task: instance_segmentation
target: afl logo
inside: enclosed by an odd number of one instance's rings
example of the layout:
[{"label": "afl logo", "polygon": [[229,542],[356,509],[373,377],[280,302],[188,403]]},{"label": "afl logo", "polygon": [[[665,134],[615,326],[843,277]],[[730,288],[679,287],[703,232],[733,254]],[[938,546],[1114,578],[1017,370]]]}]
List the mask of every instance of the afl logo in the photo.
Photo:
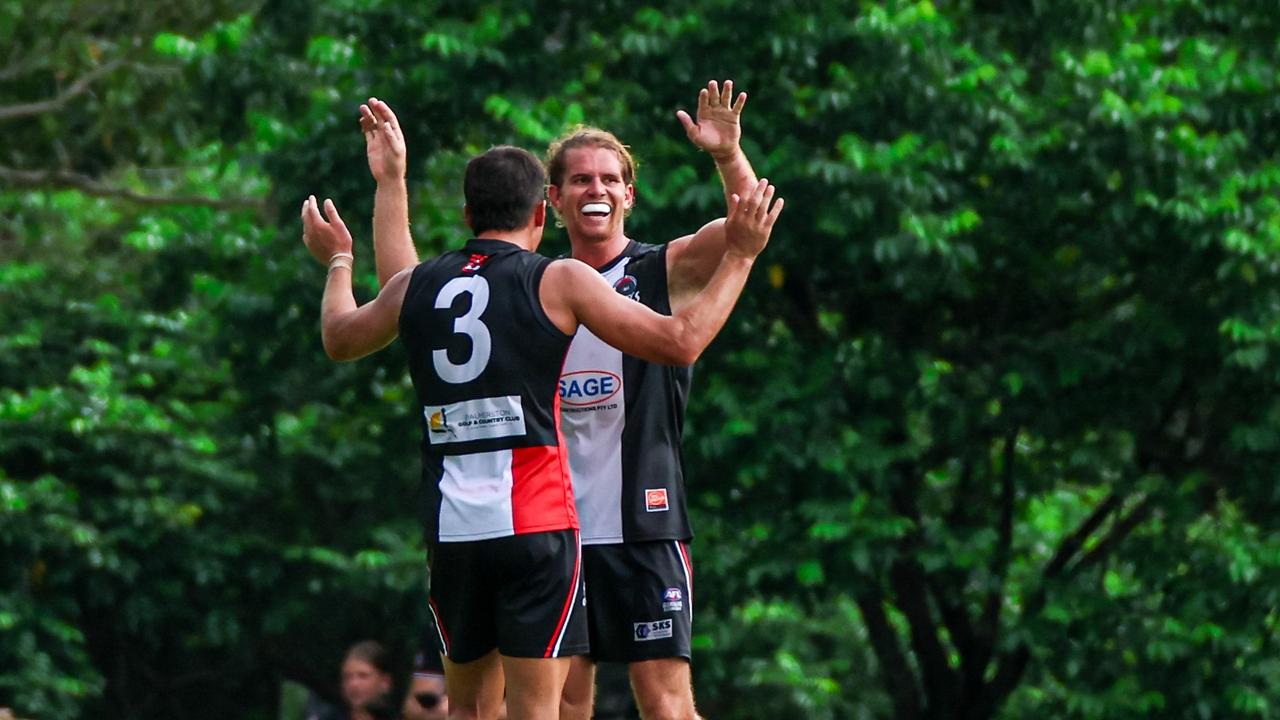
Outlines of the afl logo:
[{"label": "afl logo", "polygon": [[636,297],[638,290],[638,280],[633,276],[629,275],[625,275],[614,284],[614,289],[620,294],[632,298]]},{"label": "afl logo", "polygon": [[611,372],[599,370],[586,370],[573,372],[562,375],[559,381],[559,395],[563,404],[571,406],[589,406],[605,402],[618,393],[622,386],[619,376]]}]

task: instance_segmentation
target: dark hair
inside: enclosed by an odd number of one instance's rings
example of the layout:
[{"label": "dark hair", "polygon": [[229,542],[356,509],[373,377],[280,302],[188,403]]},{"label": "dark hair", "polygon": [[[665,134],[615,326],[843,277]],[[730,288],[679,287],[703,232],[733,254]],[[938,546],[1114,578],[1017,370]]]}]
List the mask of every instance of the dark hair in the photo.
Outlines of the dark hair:
[{"label": "dark hair", "polygon": [[392,666],[390,654],[382,644],[373,640],[365,640],[352,645],[347,651],[344,659],[358,659],[367,663],[383,674],[392,675]]},{"label": "dark hair", "polygon": [[525,226],[537,204],[543,201],[546,177],[542,163],[531,152],[512,146],[497,146],[471,159],[467,165],[464,178],[464,195],[472,231],[477,236],[489,230],[515,230]]}]

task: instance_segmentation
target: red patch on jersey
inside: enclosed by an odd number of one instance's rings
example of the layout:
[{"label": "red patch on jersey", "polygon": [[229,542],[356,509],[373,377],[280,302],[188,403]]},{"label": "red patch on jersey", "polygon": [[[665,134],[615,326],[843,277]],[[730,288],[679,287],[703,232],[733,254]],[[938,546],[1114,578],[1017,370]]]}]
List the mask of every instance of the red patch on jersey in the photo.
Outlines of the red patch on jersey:
[{"label": "red patch on jersey", "polygon": [[658,512],[669,510],[667,489],[663,489],[645,489],[646,512]]},{"label": "red patch on jersey", "polygon": [[490,258],[491,256],[479,253],[474,253],[469,256],[468,262],[462,268],[462,272],[467,273],[473,273],[479,271]]}]

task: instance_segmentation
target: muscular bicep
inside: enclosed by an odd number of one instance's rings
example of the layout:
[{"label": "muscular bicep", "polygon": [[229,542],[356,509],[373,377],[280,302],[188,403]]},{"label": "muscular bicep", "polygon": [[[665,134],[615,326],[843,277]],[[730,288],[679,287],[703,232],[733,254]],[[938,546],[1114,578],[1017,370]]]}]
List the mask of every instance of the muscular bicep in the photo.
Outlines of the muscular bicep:
[{"label": "muscular bicep", "polygon": [[724,219],[720,218],[705,225],[692,235],[682,237],[668,244],[666,255],[668,292],[673,313],[677,312],[706,286],[721,261],[726,248]]},{"label": "muscular bicep", "polygon": [[[662,364],[684,365],[692,361],[684,349],[683,322],[679,319],[659,314],[642,304],[619,294],[593,269],[576,261],[558,261],[554,274],[549,267],[545,282],[544,306],[561,330],[571,330],[556,317],[570,319],[575,331],[577,322],[584,325],[603,341],[627,354]],[[554,302],[546,303],[548,295]]]}]

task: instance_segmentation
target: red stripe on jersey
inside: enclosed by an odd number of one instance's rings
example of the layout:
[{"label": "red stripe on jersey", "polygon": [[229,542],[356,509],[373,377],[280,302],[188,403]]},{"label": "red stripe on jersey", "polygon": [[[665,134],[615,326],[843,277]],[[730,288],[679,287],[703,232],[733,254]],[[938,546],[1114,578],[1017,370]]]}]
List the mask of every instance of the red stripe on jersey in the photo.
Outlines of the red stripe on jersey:
[{"label": "red stripe on jersey", "polygon": [[580,586],[581,558],[581,543],[577,532],[574,533],[576,555],[572,583],[555,630],[552,635],[544,655],[545,658],[557,657],[556,650],[566,628],[567,622],[576,603]]},{"label": "red stripe on jersey", "polygon": [[514,534],[579,528],[578,519],[573,500],[573,493],[564,445],[512,448],[511,453],[511,468],[513,483],[511,493],[512,518]]}]

